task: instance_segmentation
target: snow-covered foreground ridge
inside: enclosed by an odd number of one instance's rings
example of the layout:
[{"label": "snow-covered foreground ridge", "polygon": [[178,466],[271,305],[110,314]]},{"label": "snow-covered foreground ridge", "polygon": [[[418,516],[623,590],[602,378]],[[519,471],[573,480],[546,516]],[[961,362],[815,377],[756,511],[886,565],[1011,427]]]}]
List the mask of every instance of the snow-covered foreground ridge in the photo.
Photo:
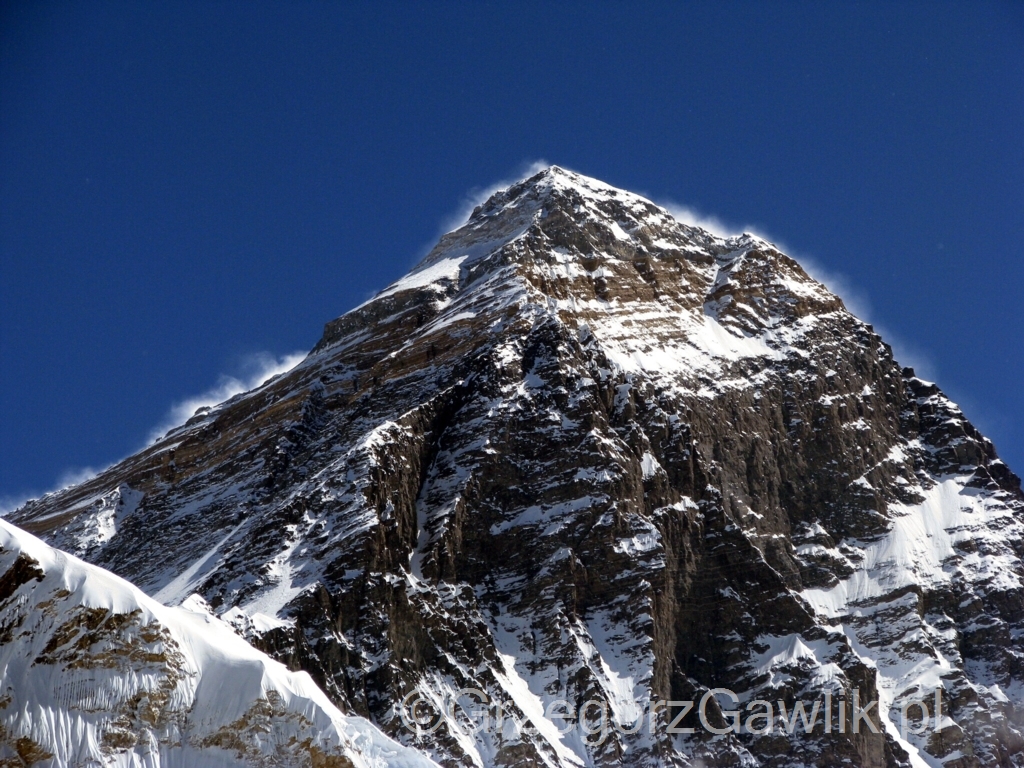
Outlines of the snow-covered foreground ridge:
[{"label": "snow-covered foreground ridge", "polygon": [[[305,361],[259,388],[197,414],[148,448],[84,483],[29,503],[9,518],[53,545],[119,574],[162,603],[210,608],[259,649],[311,675],[340,710],[364,716],[392,738],[447,765],[636,768],[1024,767],[1024,503],[1018,479],[942,390],[899,365],[880,336],[773,244],[751,235],[723,238],[683,223],[641,197],[554,166],[494,194],[405,277],[328,325]],[[699,702],[714,688],[736,692],[740,711],[752,702],[833,701],[831,728],[712,735],[692,717],[673,733],[666,701]],[[485,699],[522,727],[474,730],[453,702]],[[898,728],[904,703],[943,700],[938,729]],[[589,703],[586,727],[612,720],[606,739],[587,738],[583,725],[568,733],[554,711]],[[838,703],[858,693],[878,732],[840,728]],[[419,736],[401,719],[403,701],[442,718]],[[631,728],[638,715],[656,712],[651,727]]]},{"label": "snow-covered foreground ridge", "polygon": [[0,761],[1,765],[187,767],[251,765],[381,768],[427,768],[434,763],[388,739],[363,718],[343,716],[305,673],[293,673],[248,644],[211,614],[160,605],[120,578],[55,549],[0,519]]}]

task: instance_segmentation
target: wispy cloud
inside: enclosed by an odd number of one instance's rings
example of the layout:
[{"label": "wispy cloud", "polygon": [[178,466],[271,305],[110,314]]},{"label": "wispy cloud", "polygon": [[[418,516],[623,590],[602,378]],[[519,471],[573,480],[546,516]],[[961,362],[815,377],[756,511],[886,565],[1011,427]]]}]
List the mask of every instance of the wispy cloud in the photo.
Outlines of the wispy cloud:
[{"label": "wispy cloud", "polygon": [[[468,221],[474,209],[498,191],[505,189],[523,179],[531,176],[548,167],[550,163],[542,159],[523,162],[518,171],[509,177],[484,186],[474,187],[466,192],[454,210],[449,214],[443,217],[435,237],[421,247],[416,262],[428,254],[436,245],[440,237],[459,228]],[[366,298],[370,298],[378,292],[373,290]]]},{"label": "wispy cloud", "polygon": [[6,517],[8,514],[17,509],[32,498],[38,498],[39,494],[29,493],[23,493],[21,494],[8,494],[0,495],[0,518]]},{"label": "wispy cloud", "polygon": [[291,369],[305,358],[306,352],[294,352],[279,358],[269,353],[262,352],[244,357],[240,367],[242,371],[237,375],[221,374],[216,385],[201,393],[174,404],[163,421],[150,432],[147,443],[151,444],[175,427],[179,426],[193,416],[199,408],[211,408],[237,395],[259,387],[274,377]]},{"label": "wispy cloud", "polygon": [[747,233],[754,235],[770,242],[778,244],[778,241],[773,238],[758,225],[748,223],[741,225],[726,221],[716,215],[699,211],[692,207],[672,201],[656,200],[654,202],[667,210],[676,220],[689,226],[695,226],[706,230],[720,237],[732,237]]},{"label": "wispy cloud", "polygon": [[62,488],[81,483],[93,478],[102,470],[92,467],[77,467],[65,470],[58,479],[57,484],[57,488]]}]

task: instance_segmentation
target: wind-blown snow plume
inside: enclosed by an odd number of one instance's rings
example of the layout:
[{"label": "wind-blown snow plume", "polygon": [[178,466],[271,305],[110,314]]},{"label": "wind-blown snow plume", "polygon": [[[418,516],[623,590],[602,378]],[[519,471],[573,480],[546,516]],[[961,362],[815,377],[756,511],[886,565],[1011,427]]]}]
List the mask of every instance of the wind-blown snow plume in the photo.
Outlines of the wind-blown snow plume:
[{"label": "wind-blown snow plume", "polygon": [[[279,357],[267,352],[261,352],[245,357],[240,367],[243,372],[237,375],[222,374],[215,386],[198,395],[193,396],[173,405],[164,420],[149,432],[145,445],[152,445],[170,430],[184,423],[200,408],[212,408],[235,396],[252,390],[266,383],[275,377],[290,370],[305,358],[306,352],[295,352]],[[49,490],[0,495],[0,518],[17,509],[30,500],[74,486],[93,478],[103,470],[92,467],[74,467],[63,471],[53,486]]]},{"label": "wind-blown snow plume", "polygon": [[[507,188],[525,176],[532,176],[550,165],[543,159],[524,162],[519,173],[514,174],[511,178],[502,179],[484,187],[475,187],[469,190],[455,212],[445,218],[442,223],[440,235],[454,230],[466,223],[475,208],[483,203],[497,192]],[[433,247],[435,242],[431,242],[426,250]]]},{"label": "wind-blown snow plume", "polygon": [[247,372],[237,375],[222,374],[215,386],[202,393],[175,404],[164,421],[150,432],[147,442],[151,444],[171,429],[182,424],[200,408],[211,408],[235,396],[259,387],[274,377],[290,370],[307,355],[303,352],[294,352],[279,358],[267,352],[262,352],[246,357],[241,367]]}]

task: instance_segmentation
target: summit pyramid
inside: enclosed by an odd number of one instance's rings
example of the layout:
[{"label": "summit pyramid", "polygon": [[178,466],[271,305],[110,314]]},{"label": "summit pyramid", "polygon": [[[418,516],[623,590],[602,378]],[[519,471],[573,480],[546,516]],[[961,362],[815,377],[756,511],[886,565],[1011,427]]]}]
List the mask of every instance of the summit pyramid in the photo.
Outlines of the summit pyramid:
[{"label": "summit pyramid", "polygon": [[[340,711],[370,720],[389,736],[446,766],[864,766],[1024,766],[1024,500],[1018,479],[942,390],[897,363],[884,339],[774,244],[753,235],[722,237],[685,224],[644,198],[555,166],[493,194],[404,277],[333,322],[304,361],[258,388],[201,412],[142,451],[86,482],[29,503],[7,518],[47,543],[119,575],[165,605],[201,604],[263,652],[311,676]],[[794,727],[797,702],[822,703],[813,728]],[[748,726],[749,715],[767,702],[775,717]],[[0,713],[10,731],[12,704]]]}]

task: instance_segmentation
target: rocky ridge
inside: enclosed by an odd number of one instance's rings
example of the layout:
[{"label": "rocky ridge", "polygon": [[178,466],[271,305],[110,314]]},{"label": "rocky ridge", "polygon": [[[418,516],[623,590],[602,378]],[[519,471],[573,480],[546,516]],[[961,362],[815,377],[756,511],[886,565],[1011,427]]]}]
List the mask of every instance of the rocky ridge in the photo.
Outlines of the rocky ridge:
[{"label": "rocky ridge", "polygon": [[[491,197],[404,278],[332,323],[309,356],[293,370],[190,420],[144,451],[80,485],[28,504],[9,518],[52,544],[120,574],[165,604],[201,599],[259,648],[313,677],[334,703],[447,765],[648,766],[1024,766],[1020,639],[1024,624],[1022,499],[1019,481],[942,391],[897,364],[884,340],[774,245],[752,235],[724,238],[680,223],[650,201],[554,166]],[[786,732],[781,723],[760,734],[669,733],[673,707],[662,709],[657,727],[628,732],[630,724],[660,701],[698,700],[712,688],[731,688],[741,702],[849,699],[854,689],[876,708],[860,733]],[[400,703],[416,696],[436,707],[469,687],[501,703],[513,726],[474,733],[454,709],[429,736],[403,723]],[[598,702],[616,727],[599,743],[578,730],[563,735],[549,709],[555,701]],[[906,736],[899,730],[901,704],[938,691],[945,705],[937,728]]]}]

